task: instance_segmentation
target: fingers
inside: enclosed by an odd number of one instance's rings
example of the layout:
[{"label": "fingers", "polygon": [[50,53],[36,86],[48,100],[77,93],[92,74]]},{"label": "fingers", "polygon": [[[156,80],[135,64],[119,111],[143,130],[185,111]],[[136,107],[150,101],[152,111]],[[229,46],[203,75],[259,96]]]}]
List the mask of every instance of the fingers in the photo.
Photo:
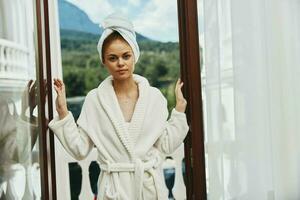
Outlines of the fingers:
[{"label": "fingers", "polygon": [[62,86],[64,85],[64,84],[62,80],[58,79],[57,80],[61,87]]},{"label": "fingers", "polygon": [[61,87],[59,87],[55,85],[54,84],[54,88],[58,97],[63,95],[63,90],[62,92]]},{"label": "fingers", "polygon": [[63,87],[64,85],[63,81],[59,79],[55,78],[54,79],[54,85],[56,85],[58,87]]},{"label": "fingers", "polygon": [[175,84],[179,87],[182,87],[183,83],[180,78],[176,81],[178,82]]},{"label": "fingers", "polygon": [[32,88],[34,84],[34,81],[31,79],[30,79],[27,84],[27,91],[26,91],[28,94],[32,92]]},{"label": "fingers", "polygon": [[182,81],[179,86],[180,90],[183,86],[184,84]]},{"label": "fingers", "polygon": [[176,102],[185,102],[185,99],[182,92],[182,88],[184,84],[181,80],[180,77],[177,81],[175,89]]},{"label": "fingers", "polygon": [[32,93],[36,93],[37,91],[37,81],[35,80],[31,82],[33,83],[32,84],[30,88],[30,92]]},{"label": "fingers", "polygon": [[54,83],[55,86],[59,86],[59,84],[58,79],[55,78],[53,79]]},{"label": "fingers", "polygon": [[181,90],[184,84],[181,80],[180,77],[177,81],[175,88],[176,104],[175,109],[180,112],[185,112],[186,108],[187,102],[183,95],[182,90]]},{"label": "fingers", "polygon": [[64,90],[64,85],[63,81],[59,80],[61,79],[55,78],[53,80],[54,84],[54,88],[58,96],[62,95],[61,94]]},{"label": "fingers", "polygon": [[34,80],[30,79],[27,84],[27,87],[29,91],[31,84],[34,82],[32,81]]},{"label": "fingers", "polygon": [[59,90],[57,86],[55,85],[54,84],[54,88],[57,94],[58,94]]},{"label": "fingers", "polygon": [[178,92],[181,92],[181,88],[182,88],[184,83],[182,82],[180,78],[179,78],[176,83],[175,89],[175,93],[178,94]]},{"label": "fingers", "polygon": [[179,85],[181,81],[181,79],[179,77],[176,83],[176,85]]}]

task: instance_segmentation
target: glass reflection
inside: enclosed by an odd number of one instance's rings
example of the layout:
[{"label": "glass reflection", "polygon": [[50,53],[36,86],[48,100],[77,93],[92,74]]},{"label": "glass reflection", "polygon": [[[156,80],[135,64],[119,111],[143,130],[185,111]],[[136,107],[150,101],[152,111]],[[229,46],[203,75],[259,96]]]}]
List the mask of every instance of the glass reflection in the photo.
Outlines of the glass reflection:
[{"label": "glass reflection", "polygon": [[36,79],[34,36],[35,31],[34,24],[34,2],[29,0],[21,1],[0,0],[0,5],[0,200],[29,199],[41,199],[40,181],[39,150],[37,140],[39,129],[37,117],[38,109],[37,105],[38,85]]},{"label": "glass reflection", "polygon": [[[38,156],[37,152],[32,152],[34,146],[36,142],[38,133],[37,117],[33,115],[36,107],[36,85],[34,81],[30,80],[24,90],[19,103],[17,98],[12,98],[9,96],[0,96],[0,150],[1,152],[0,157],[1,199],[21,199],[25,196],[26,182],[29,177],[28,181],[39,182],[39,178],[35,173],[39,173]],[[18,104],[21,105],[21,113],[18,115]],[[34,180],[37,176],[38,180]]]}]

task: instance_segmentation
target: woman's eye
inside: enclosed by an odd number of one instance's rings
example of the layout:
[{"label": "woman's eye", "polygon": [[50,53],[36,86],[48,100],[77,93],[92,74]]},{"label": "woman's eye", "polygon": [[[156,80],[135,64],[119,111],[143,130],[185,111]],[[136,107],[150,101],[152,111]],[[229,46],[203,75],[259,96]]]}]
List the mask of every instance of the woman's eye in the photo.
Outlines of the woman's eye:
[{"label": "woman's eye", "polygon": [[122,57],[127,60],[132,56],[128,54],[127,54]]},{"label": "woman's eye", "polygon": [[112,62],[115,61],[116,61],[116,57],[109,57],[109,59],[108,60]]}]

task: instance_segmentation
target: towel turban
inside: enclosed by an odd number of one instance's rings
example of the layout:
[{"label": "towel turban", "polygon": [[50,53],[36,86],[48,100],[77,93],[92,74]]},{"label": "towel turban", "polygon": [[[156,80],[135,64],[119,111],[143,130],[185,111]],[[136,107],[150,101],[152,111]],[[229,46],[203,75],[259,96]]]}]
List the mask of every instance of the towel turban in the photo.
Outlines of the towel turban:
[{"label": "towel turban", "polygon": [[132,48],[135,60],[135,64],[137,62],[140,54],[139,47],[136,40],[136,36],[132,22],[128,20],[128,18],[123,15],[119,13],[113,13],[106,17],[101,24],[104,30],[98,42],[97,48],[98,50],[101,62],[103,63],[102,56],[103,41],[112,33],[116,31],[126,40],[131,47]]}]

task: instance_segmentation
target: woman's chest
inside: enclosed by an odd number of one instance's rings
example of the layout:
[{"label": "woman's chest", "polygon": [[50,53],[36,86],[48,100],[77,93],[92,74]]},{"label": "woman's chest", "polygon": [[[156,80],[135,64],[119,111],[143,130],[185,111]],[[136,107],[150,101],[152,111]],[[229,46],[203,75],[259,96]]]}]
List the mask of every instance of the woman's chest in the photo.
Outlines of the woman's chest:
[{"label": "woman's chest", "polygon": [[127,122],[131,121],[131,119],[133,115],[135,109],[136,101],[137,103],[137,98],[125,99],[119,99],[118,97],[118,102],[123,115],[125,121]]}]

